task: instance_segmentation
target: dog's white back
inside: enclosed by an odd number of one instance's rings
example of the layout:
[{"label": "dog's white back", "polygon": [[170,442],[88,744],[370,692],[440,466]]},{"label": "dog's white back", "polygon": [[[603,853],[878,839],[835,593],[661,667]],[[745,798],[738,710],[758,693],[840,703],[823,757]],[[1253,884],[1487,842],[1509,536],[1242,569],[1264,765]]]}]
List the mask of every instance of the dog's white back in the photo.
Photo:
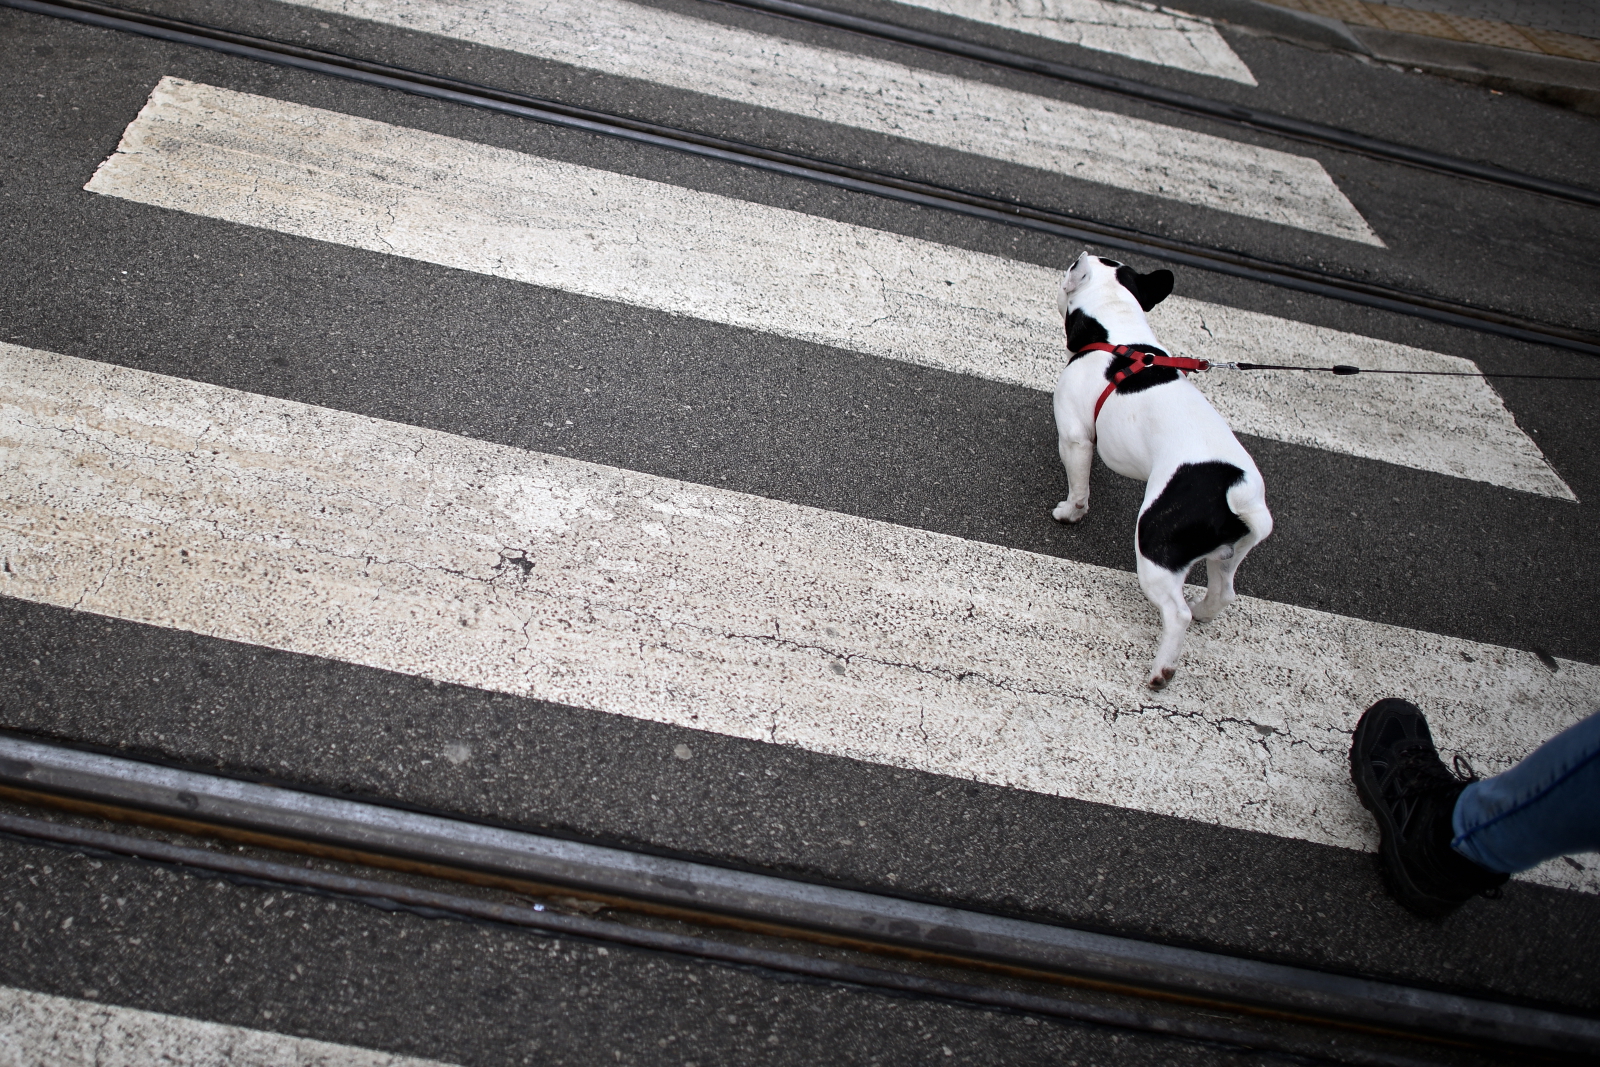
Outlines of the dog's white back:
[{"label": "dog's white back", "polygon": [[[1190,381],[1172,368],[1154,367],[1129,377],[1106,398],[1097,420],[1094,411],[1115,370],[1128,366],[1129,359],[1098,351],[1076,354],[1060,376],[1054,399],[1060,454],[1068,475],[1069,495],[1052,513],[1058,521],[1076,523],[1087,514],[1094,447],[1112,471],[1147,482],[1135,535],[1136,565],[1143,590],[1163,615],[1163,633],[1147,683],[1162,688],[1172,677],[1190,619],[1209,620],[1235,599],[1233,574],[1249,550],[1272,532],[1260,471],[1223,419]],[[1066,321],[1069,347],[1075,352],[1093,342],[1160,347],[1145,314],[1172,290],[1171,272],[1140,274],[1122,264],[1085,253],[1065,272],[1057,303]],[[1208,592],[1192,609],[1185,601],[1182,588],[1189,569],[1202,558],[1208,561]]]}]

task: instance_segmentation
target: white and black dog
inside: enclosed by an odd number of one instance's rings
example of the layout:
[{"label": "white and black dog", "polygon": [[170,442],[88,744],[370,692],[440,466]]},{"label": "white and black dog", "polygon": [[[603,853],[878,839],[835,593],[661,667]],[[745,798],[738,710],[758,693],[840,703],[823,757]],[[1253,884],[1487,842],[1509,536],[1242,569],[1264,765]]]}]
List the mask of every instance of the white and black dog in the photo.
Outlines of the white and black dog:
[{"label": "white and black dog", "polygon": [[[1144,314],[1172,292],[1174,278],[1169,270],[1140,274],[1128,266],[1084,252],[1065,273],[1058,296],[1072,357],[1060,376],[1053,399],[1060,455],[1067,471],[1070,495],[1052,511],[1056,520],[1075,524],[1087,514],[1093,453],[1097,442],[1101,458],[1112,471],[1147,482],[1135,537],[1137,574],[1146,596],[1161,611],[1163,630],[1147,683],[1158,690],[1172,678],[1190,619],[1209,620],[1235,599],[1234,573],[1250,549],[1270,534],[1273,526],[1258,468],[1217,411],[1161,350]],[[1201,558],[1209,564],[1206,596],[1191,608],[1184,597],[1185,576]],[[1124,353],[1105,350],[1126,346]]]}]

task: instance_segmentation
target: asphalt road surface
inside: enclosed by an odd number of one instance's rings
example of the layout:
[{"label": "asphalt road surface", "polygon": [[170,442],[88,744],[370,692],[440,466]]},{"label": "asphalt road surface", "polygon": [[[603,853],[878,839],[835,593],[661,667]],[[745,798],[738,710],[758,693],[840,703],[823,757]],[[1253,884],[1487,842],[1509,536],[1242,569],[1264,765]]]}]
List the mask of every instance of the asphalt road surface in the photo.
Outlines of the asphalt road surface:
[{"label": "asphalt road surface", "polygon": [[[27,11],[0,9],[0,729],[27,736],[844,887],[1590,1015],[1600,1013],[1600,855],[1552,861],[1440,922],[1416,920],[1386,897],[1345,762],[1355,718],[1378,697],[1408,696],[1428,711],[1444,752],[1497,772],[1600,703],[1599,382],[1211,371],[1200,382],[1262,468],[1277,529],[1239,571],[1240,603],[1192,636],[1169,689],[1140,687],[1159,623],[1133,581],[1132,526],[1143,488],[1097,465],[1089,518],[1066,528],[1048,514],[1065,493],[1048,394],[1065,354],[1052,286],[1085,242],[716,158]],[[832,26],[708,1],[128,0],[121,6],[902,178],[1587,335],[1600,331],[1600,210],[1579,202],[1397,163]],[[0,839],[0,1014],[25,1056],[119,1027],[132,1064],[174,1048],[189,1062],[510,1063],[1227,1063],[1265,1054],[952,1005],[382,910]],[[1000,2],[827,0],[831,8],[1593,189],[1597,120],[1533,102],[1157,12],[1083,2],[1079,22],[1028,20]],[[1151,320],[1175,351],[1223,361],[1600,376],[1594,355],[1194,266],[1178,266],[1176,295]]]}]

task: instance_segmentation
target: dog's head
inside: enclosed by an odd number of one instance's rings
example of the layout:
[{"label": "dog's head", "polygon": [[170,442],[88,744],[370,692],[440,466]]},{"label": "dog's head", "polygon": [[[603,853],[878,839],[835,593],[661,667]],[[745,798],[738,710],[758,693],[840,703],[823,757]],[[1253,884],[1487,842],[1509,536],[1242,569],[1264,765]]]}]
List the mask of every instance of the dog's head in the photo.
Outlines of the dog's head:
[{"label": "dog's head", "polygon": [[1058,309],[1069,322],[1076,313],[1098,320],[1108,320],[1137,310],[1141,317],[1169,295],[1175,285],[1172,272],[1164,269],[1142,274],[1121,263],[1083,252],[1064,274],[1058,294]]}]

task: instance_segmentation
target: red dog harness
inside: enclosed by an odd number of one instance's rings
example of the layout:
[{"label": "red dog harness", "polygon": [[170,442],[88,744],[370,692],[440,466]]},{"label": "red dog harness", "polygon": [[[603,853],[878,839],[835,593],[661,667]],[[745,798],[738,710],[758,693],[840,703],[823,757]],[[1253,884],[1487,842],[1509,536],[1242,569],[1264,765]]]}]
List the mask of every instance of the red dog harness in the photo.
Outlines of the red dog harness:
[{"label": "red dog harness", "polygon": [[1082,346],[1074,355],[1092,351],[1103,351],[1132,359],[1131,365],[1114,373],[1096,402],[1092,421],[1097,422],[1099,412],[1108,398],[1124,380],[1153,367],[1171,367],[1184,372],[1209,370],[1212,365],[1209,361],[1185,357],[1173,357],[1159,350],[1145,351],[1149,346],[1112,345],[1103,341]]}]

